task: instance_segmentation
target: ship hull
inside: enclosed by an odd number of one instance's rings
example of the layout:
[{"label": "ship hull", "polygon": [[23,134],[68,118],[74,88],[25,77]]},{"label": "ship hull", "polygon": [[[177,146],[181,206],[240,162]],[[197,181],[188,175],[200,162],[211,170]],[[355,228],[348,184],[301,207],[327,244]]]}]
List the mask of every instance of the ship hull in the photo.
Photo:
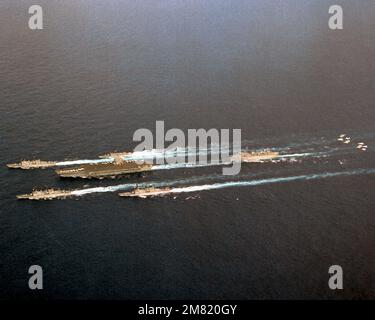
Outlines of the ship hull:
[{"label": "ship hull", "polygon": [[72,195],[71,191],[57,190],[49,190],[45,191],[41,190],[42,191],[35,191],[29,194],[25,194],[19,195],[16,196],[18,200],[47,200],[60,199],[64,199]]},{"label": "ship hull", "polygon": [[138,165],[133,163],[129,163],[125,162],[120,164],[106,164],[88,165],[75,168],[71,169],[66,169],[56,170],[56,173],[62,178],[76,178],[87,179],[94,178],[99,179],[124,175],[141,173],[143,172],[150,171],[152,167],[151,165]]},{"label": "ship hull", "polygon": [[43,162],[41,161],[37,163],[33,163],[30,161],[23,161],[25,162],[7,164],[7,167],[11,169],[21,169],[25,170],[38,169],[43,169],[52,167],[56,166],[56,163],[54,162],[49,162],[45,161]]}]

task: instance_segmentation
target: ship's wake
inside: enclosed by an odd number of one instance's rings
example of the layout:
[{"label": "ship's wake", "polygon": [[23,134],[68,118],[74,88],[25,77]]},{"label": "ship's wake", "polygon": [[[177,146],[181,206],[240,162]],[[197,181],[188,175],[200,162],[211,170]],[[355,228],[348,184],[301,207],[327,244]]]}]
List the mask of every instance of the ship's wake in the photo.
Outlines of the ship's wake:
[{"label": "ship's wake", "polygon": [[306,181],[330,178],[344,176],[364,175],[375,174],[375,168],[370,169],[358,169],[349,171],[335,172],[328,172],[305,175],[261,179],[242,181],[231,181],[220,183],[197,185],[182,187],[170,188],[172,189],[155,188],[151,191],[148,190],[144,192],[140,190],[135,194],[131,192],[119,194],[122,196],[127,197],[140,197],[142,198],[158,196],[163,196],[169,194],[190,193],[195,192],[239,187],[250,187],[270,184],[291,182],[296,181]]},{"label": "ship's wake", "polygon": [[[220,175],[200,176],[183,179],[178,179],[167,181],[156,182],[134,183],[121,184],[112,186],[88,188],[70,191],[64,191],[64,198],[71,197],[79,197],[90,194],[99,193],[126,192],[119,195],[126,197],[138,197],[143,198],[173,194],[189,193],[227,188],[248,187],[252,187],[271,184],[284,183],[298,181],[308,181],[339,177],[362,175],[370,175],[375,174],[375,168],[362,168],[350,170],[331,172],[324,172],[299,175],[283,176],[264,178],[255,178],[263,173],[252,173],[240,176],[241,179],[253,178],[249,180],[228,181],[197,185],[187,185],[187,184],[211,181],[215,181],[228,179],[228,177]],[[55,197],[56,199],[61,197]]]}]

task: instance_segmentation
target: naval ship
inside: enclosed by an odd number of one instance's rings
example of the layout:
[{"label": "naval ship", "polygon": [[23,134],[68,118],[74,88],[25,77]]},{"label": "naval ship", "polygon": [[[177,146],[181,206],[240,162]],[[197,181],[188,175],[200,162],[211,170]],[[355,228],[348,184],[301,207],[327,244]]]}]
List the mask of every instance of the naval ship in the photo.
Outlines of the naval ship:
[{"label": "naval ship", "polygon": [[166,187],[162,188],[158,188],[150,187],[148,188],[137,188],[129,192],[122,193],[118,194],[122,197],[134,197],[145,198],[155,196],[159,196],[165,194],[167,194],[171,192],[171,188]]},{"label": "naval ship", "polygon": [[49,161],[35,160],[23,160],[19,163],[15,163],[7,164],[7,167],[13,169],[23,169],[27,170],[30,169],[45,168],[52,167],[56,166],[56,162]]},{"label": "naval ship", "polygon": [[271,160],[280,156],[279,152],[267,150],[262,150],[264,151],[250,152],[242,152],[235,155],[231,157],[231,161],[234,162],[241,162],[245,163],[260,162],[260,163]]},{"label": "naval ship", "polygon": [[153,165],[144,163],[140,164],[133,161],[126,161],[120,156],[115,156],[113,162],[107,163],[85,164],[75,168],[63,169],[56,170],[56,172],[60,177],[65,178],[81,178],[85,179],[90,178],[96,178],[100,179],[109,177],[114,179],[116,176],[135,173],[139,173],[152,170]]},{"label": "naval ship", "polygon": [[45,200],[60,199],[64,199],[67,197],[72,195],[72,191],[55,189],[48,189],[44,190],[33,190],[32,193],[28,194],[17,195],[17,199],[22,200],[28,199],[31,200]]}]

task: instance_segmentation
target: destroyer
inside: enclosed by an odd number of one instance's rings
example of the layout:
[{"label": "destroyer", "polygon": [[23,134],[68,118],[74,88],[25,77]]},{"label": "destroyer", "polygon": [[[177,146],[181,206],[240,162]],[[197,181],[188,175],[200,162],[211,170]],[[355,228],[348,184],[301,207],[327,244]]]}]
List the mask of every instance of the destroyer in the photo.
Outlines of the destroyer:
[{"label": "destroyer", "polygon": [[55,189],[48,189],[44,190],[34,190],[29,194],[17,195],[17,199],[23,200],[27,199],[32,200],[45,200],[60,199],[64,199],[72,195],[72,191]]},{"label": "destroyer", "polygon": [[17,163],[7,164],[8,168],[15,169],[23,169],[27,170],[28,169],[45,168],[52,167],[56,166],[56,162],[49,161],[35,160],[23,160],[19,163]]}]

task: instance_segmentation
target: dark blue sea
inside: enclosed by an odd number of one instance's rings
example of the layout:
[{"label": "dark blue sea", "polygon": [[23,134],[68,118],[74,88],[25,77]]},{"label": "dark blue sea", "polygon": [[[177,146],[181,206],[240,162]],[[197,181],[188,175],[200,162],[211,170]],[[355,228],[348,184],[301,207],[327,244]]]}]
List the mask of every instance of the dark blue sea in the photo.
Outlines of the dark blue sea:
[{"label": "dark blue sea", "polygon": [[[44,12],[44,30],[28,29],[28,9],[35,0],[1,0],[0,8],[0,298],[93,299],[375,299],[375,173],[375,112],[375,1],[336,0],[344,9],[344,30],[328,29],[330,0],[284,0],[105,0],[37,0]],[[248,149],[277,148],[288,154],[311,153],[317,156],[295,157],[282,163],[244,164],[239,177],[223,177],[221,167],[213,167],[154,171],[141,176],[104,180],[60,180],[53,170],[9,170],[5,164],[25,159],[62,160],[93,159],[106,152],[131,150],[138,144],[133,141],[133,132],[141,127],[154,131],[157,119],[165,121],[166,128],[242,129],[243,147]],[[284,181],[241,187],[234,187],[146,199],[119,198],[118,192],[94,193],[64,200],[44,201],[17,201],[16,195],[30,192],[34,188],[80,189],[131,183],[179,181],[182,186],[316,174],[321,178]],[[30,291],[28,270],[31,265],[41,265],[44,273],[43,290]],[[328,267],[340,264],[344,273],[344,290],[330,290]],[[352,139],[346,145],[336,139],[344,133]],[[326,177],[330,172],[350,172],[354,174]],[[369,147],[364,152],[356,147],[361,141]]]}]

